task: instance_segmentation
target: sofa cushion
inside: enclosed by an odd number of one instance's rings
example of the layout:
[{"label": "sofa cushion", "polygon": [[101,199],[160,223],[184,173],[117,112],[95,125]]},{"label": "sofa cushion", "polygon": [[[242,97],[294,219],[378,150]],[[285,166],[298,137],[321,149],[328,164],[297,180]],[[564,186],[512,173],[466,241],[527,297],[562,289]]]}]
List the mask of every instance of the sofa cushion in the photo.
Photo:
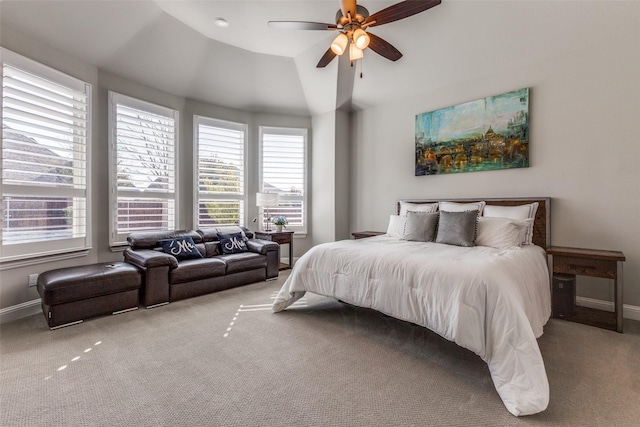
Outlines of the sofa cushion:
[{"label": "sofa cushion", "polygon": [[158,242],[162,248],[163,252],[173,256],[179,261],[189,259],[202,258],[200,251],[196,247],[192,237],[183,237],[172,239],[162,240]]},{"label": "sofa cushion", "polygon": [[200,243],[196,244],[196,247],[202,256],[206,258],[212,257],[221,254],[220,243],[216,241],[212,242]]},{"label": "sofa cushion", "polygon": [[244,252],[235,254],[221,255],[215,258],[220,259],[226,263],[227,267],[226,272],[228,274],[261,268],[266,268],[267,264],[267,257],[251,252]]},{"label": "sofa cushion", "polygon": [[202,236],[194,230],[176,230],[174,231],[147,231],[135,232],[128,235],[127,239],[129,246],[135,249],[152,249],[160,246],[158,242],[162,240],[172,239],[184,237],[191,237],[195,243],[202,243]]},{"label": "sofa cushion", "polygon": [[218,257],[213,258],[203,258],[180,261],[178,267],[170,271],[169,283],[173,284],[178,283],[182,283],[225,275],[226,267],[226,263]]},{"label": "sofa cushion", "polygon": [[218,234],[224,234],[241,233],[243,238],[245,241],[254,236],[248,229],[244,227],[231,225],[225,226],[219,226],[207,228],[200,229],[196,231],[201,235],[204,242],[218,241]]}]

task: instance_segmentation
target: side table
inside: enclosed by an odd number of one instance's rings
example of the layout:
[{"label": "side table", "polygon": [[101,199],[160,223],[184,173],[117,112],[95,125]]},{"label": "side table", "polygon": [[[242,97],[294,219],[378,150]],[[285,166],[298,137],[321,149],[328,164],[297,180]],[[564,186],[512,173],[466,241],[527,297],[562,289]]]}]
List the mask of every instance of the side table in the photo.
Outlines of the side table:
[{"label": "side table", "polygon": [[386,234],[385,232],[375,231],[358,231],[360,232],[355,232],[351,233],[355,240],[356,239],[360,239],[365,238]]},{"label": "side table", "polygon": [[272,241],[277,243],[280,245],[285,244],[289,244],[289,260],[288,264],[280,263],[279,270],[291,269],[293,264],[293,231],[280,231],[280,232],[271,230],[273,231],[254,231],[255,238],[259,239]]},{"label": "side table", "polygon": [[[623,264],[625,257],[623,253],[619,251],[600,250],[552,246],[547,249],[547,253],[552,256],[552,274],[557,273],[579,275],[613,279],[615,296],[614,307],[614,313],[585,307],[576,307],[575,314],[565,318],[568,320],[612,330],[623,333]],[[553,300],[553,287],[552,289],[552,302]]]}]

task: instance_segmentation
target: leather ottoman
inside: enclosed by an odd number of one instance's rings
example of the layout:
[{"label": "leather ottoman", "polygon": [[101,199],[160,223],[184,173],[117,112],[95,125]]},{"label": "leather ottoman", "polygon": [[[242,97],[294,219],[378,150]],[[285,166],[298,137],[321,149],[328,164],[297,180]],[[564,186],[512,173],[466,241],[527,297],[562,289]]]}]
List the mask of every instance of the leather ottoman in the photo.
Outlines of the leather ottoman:
[{"label": "leather ottoman", "polygon": [[124,262],[115,262],[86,265],[52,270],[39,274],[37,282],[37,289],[41,297],[43,313],[48,322],[48,326],[53,329],[78,323],[90,317],[108,314],[117,314],[127,311],[137,309],[139,304],[139,290],[141,286],[141,272],[134,266]]}]

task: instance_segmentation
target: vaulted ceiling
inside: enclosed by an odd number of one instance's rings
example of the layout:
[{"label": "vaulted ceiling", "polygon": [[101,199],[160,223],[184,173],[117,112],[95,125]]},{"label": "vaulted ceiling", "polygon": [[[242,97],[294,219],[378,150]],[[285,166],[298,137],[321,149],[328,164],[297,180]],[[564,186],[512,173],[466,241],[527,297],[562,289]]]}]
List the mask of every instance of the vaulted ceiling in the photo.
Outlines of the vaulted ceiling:
[{"label": "vaulted ceiling", "polygon": [[[337,33],[329,31],[287,31],[268,28],[268,20],[292,20],[334,23],[339,0],[255,1],[72,0],[49,1],[1,0],[0,5],[0,29],[9,28],[101,69],[176,95],[248,111],[308,115],[332,110],[346,98],[354,109],[365,108],[437,88],[442,80],[466,82],[471,68],[476,76],[486,66],[493,70],[497,62],[508,66],[514,56],[529,55],[532,60],[545,57],[549,50],[572,49],[565,42],[596,37],[597,29],[587,28],[576,7],[575,19],[556,18],[553,9],[574,6],[553,2],[490,2],[443,0],[442,4],[421,14],[369,30],[397,47],[405,55],[398,62],[391,62],[369,50],[353,71],[346,67],[347,79],[354,78],[353,85],[340,84],[338,74],[346,71],[335,60],[322,70],[314,67]],[[373,13],[398,1],[360,0]],[[224,29],[213,24],[216,17],[227,19],[229,26]],[[525,42],[519,37],[517,46],[510,34],[532,34]],[[575,38],[562,37],[566,31],[577,31]]]},{"label": "vaulted ceiling", "polygon": [[[328,31],[287,31],[268,28],[268,20],[297,20],[334,23],[339,0],[305,1],[157,1],[142,0],[126,1],[53,1],[5,0],[0,3],[1,24],[19,31],[56,49],[99,68],[174,94],[242,110],[274,112],[305,115],[335,108],[336,100],[338,60],[323,69],[317,69],[315,65],[337,33]],[[403,68],[402,59],[391,68],[388,60],[368,51],[364,61],[364,78],[357,81],[361,89],[361,102],[374,102],[388,91],[397,90],[388,86],[388,77],[373,70],[393,70],[394,74]],[[386,38],[403,52],[410,52],[410,34],[428,39],[428,27],[440,18],[431,11],[405,20],[403,29],[396,23],[377,29],[376,33]],[[366,1],[366,6],[373,12],[395,3],[391,1]],[[217,27],[213,22],[218,16],[226,19],[230,25],[226,28]]]}]

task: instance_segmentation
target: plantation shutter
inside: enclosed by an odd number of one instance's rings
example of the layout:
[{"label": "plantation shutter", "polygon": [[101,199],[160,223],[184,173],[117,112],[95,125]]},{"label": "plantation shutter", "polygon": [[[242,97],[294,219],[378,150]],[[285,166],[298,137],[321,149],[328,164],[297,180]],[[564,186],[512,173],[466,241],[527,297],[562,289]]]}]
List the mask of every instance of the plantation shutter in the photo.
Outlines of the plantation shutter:
[{"label": "plantation shutter", "polygon": [[87,146],[89,134],[90,85],[3,49],[2,100],[2,258],[20,255],[38,254],[88,247],[87,218]]},{"label": "plantation shutter", "polygon": [[245,211],[245,153],[246,125],[197,116],[194,120],[195,124],[197,147],[198,212],[196,221],[199,227],[222,225],[244,225]]},{"label": "plantation shutter", "polygon": [[270,208],[268,213],[272,216],[285,216],[288,222],[287,228],[301,232],[306,232],[305,208],[306,192],[306,148],[307,130],[292,128],[274,128],[262,127],[261,132],[261,192],[278,193],[279,197],[279,204],[277,208]]},{"label": "plantation shutter", "polygon": [[116,209],[114,243],[124,241],[130,232],[147,230],[174,230],[176,225],[176,168],[177,124],[178,112],[174,110],[111,92],[112,107],[115,160],[115,186],[117,210]]}]

